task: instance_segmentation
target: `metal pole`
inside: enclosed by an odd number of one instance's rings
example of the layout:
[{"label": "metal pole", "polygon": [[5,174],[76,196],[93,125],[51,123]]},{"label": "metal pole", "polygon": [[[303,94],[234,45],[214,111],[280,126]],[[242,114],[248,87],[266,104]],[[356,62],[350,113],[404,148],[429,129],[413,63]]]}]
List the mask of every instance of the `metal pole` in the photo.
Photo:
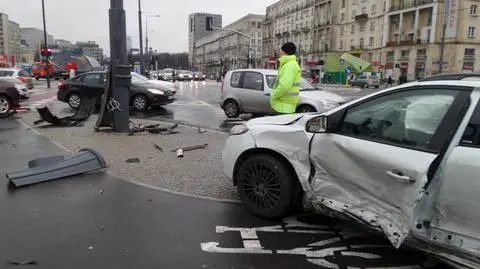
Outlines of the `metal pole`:
[{"label": "metal pole", "polygon": [[251,55],[252,40],[253,39],[249,38],[248,56],[248,66],[250,70],[252,68]]},{"label": "metal pole", "polygon": [[[47,36],[46,24],[45,13],[45,9],[44,0],[42,0],[42,11],[43,17],[44,43],[44,47],[46,48],[48,47]],[[46,59],[47,77],[47,87],[49,90],[51,86],[50,81],[50,70],[49,57],[50,56],[46,55]]]},{"label": "metal pole", "polygon": [[148,56],[149,54],[148,38],[148,16],[145,18],[146,22],[146,41],[145,52]]},{"label": "metal pole", "polygon": [[449,14],[449,5],[450,1],[449,0],[445,0],[444,5],[445,5],[444,10],[445,14],[444,18],[442,35],[441,42],[440,51],[439,70],[439,74],[443,73],[444,55],[445,43],[445,39],[447,24],[447,22]]},{"label": "metal pole", "polygon": [[138,11],[139,29],[139,36],[140,62],[140,73],[142,74],[144,73],[143,52],[143,39],[142,20],[141,1],[142,0],[138,0]]},{"label": "metal pole", "polygon": [[116,109],[112,109],[113,130],[117,132],[124,132],[129,130],[129,94],[131,81],[130,68],[128,65],[128,59],[126,45],[126,26],[125,11],[123,5],[123,0],[110,0],[111,6],[109,13],[110,31],[111,70],[110,84],[113,100],[107,100],[114,102],[118,108]]}]

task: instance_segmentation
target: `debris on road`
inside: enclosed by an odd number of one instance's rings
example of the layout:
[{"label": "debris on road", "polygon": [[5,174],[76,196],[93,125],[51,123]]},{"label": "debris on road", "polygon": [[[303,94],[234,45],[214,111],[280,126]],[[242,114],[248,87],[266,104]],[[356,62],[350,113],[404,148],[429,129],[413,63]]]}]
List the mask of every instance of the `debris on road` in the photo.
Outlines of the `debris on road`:
[{"label": "debris on road", "polygon": [[140,163],[140,159],[138,158],[130,158],[126,160],[126,163]]},{"label": "debris on road", "polygon": [[184,157],[183,154],[183,149],[177,149],[176,152],[178,158],[183,158]]},{"label": "debris on road", "polygon": [[36,261],[32,260],[28,260],[24,261],[9,261],[7,262],[11,265],[37,265],[38,263]]},{"label": "debris on road", "polygon": [[155,148],[159,150],[159,151],[163,153],[163,148],[156,144],[153,144]]},{"label": "debris on road", "polygon": [[[132,121],[129,122],[133,125],[128,134],[130,136],[134,135],[136,133],[147,131],[150,133],[157,134],[166,134],[179,133],[175,131],[172,130],[178,127],[178,124],[175,124],[169,127],[160,127],[159,128],[160,124],[156,124],[144,126],[140,124],[137,124]],[[167,132],[169,133],[164,133]]]},{"label": "debris on road", "polygon": [[51,126],[63,126],[68,127],[77,126],[81,126],[81,122],[86,121],[93,113],[95,109],[95,98],[90,99],[83,99],[78,110],[71,116],[60,118],[52,114],[52,113],[47,106],[40,108],[36,108],[41,118],[41,119],[34,122],[35,125],[45,122],[49,122]]},{"label": "debris on road", "polygon": [[31,160],[29,163],[29,168],[25,170],[6,174],[6,177],[13,186],[18,187],[64,178],[106,168],[106,163],[102,155],[95,150],[87,148],[79,150],[79,153],[67,157],[63,156],[55,156]]},{"label": "debris on road", "polygon": [[175,152],[179,150],[180,148],[183,151],[190,151],[200,149],[206,148],[209,145],[207,144],[201,144],[203,145],[188,146],[190,147],[179,148],[172,150],[171,151],[171,152]]},{"label": "debris on road", "polygon": [[206,130],[199,127],[198,128],[198,133],[205,133],[206,131]]}]

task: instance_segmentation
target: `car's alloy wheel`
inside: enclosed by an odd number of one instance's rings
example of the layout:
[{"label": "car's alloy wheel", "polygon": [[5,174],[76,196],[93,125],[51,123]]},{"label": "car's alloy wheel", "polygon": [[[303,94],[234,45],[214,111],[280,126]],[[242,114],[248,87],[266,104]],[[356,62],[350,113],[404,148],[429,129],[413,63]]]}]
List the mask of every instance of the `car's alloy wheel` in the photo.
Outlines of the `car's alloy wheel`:
[{"label": "car's alloy wheel", "polygon": [[134,97],[133,102],[133,106],[135,110],[140,111],[145,111],[147,108],[147,102],[148,102],[146,97],[142,95],[138,95]]},{"label": "car's alloy wheel", "polygon": [[77,94],[70,94],[68,98],[68,103],[71,108],[76,109],[80,107],[81,101],[81,97]]},{"label": "car's alloy wheel", "polygon": [[236,176],[237,186],[240,198],[249,211],[258,216],[269,219],[281,218],[289,214],[293,207],[293,198],[295,178],[292,172],[284,162],[270,155],[264,154],[259,154],[248,158],[241,166]]},{"label": "car's alloy wheel", "polygon": [[10,110],[10,100],[5,96],[0,96],[0,116],[3,116],[7,114]]},{"label": "car's alloy wheel", "polygon": [[237,102],[232,100],[228,100],[224,105],[224,111],[227,117],[230,118],[237,118],[240,114],[240,110],[239,106]]}]

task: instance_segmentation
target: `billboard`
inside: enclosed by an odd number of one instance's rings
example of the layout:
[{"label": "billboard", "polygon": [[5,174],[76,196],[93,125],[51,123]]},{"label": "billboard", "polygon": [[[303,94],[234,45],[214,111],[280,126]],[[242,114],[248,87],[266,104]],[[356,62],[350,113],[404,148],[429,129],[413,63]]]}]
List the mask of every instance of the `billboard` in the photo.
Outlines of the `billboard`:
[{"label": "billboard", "polygon": [[445,18],[447,23],[446,27],[445,38],[453,38],[457,37],[458,20],[459,14],[459,0],[446,0],[444,4],[446,5],[446,9]]}]

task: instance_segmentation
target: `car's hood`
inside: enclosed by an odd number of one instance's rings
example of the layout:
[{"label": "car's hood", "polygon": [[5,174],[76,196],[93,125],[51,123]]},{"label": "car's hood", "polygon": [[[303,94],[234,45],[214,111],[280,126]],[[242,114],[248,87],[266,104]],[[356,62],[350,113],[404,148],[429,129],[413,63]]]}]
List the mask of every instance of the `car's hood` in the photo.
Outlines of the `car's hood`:
[{"label": "car's hood", "polygon": [[168,87],[175,87],[175,84],[170,82],[163,81],[157,80],[149,80],[149,83],[163,86]]},{"label": "car's hood", "polygon": [[298,120],[304,116],[305,114],[301,113],[303,114],[292,114],[273,116],[262,117],[249,120],[247,123],[249,125],[287,125],[292,123]]},{"label": "car's hood", "polygon": [[300,96],[306,98],[317,100],[328,100],[333,101],[338,103],[342,103],[345,102],[345,98],[337,94],[323,90],[306,90],[300,92]]},{"label": "car's hood", "polygon": [[147,89],[156,89],[164,91],[169,91],[168,87],[154,83],[149,82],[149,83],[142,84],[138,84],[135,86]]}]

